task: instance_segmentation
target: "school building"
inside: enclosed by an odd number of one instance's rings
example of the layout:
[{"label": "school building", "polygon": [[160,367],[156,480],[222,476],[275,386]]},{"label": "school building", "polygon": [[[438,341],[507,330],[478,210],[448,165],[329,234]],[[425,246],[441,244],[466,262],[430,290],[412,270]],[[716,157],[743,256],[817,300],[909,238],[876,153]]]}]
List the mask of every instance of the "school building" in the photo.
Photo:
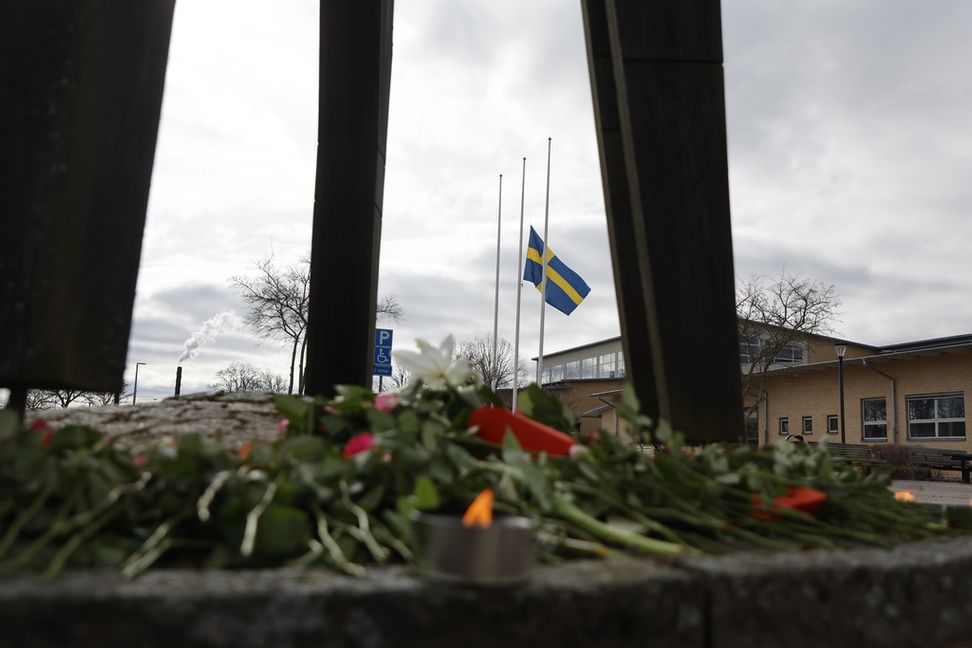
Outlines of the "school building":
[{"label": "school building", "polygon": [[[847,347],[844,356],[844,436],[846,443],[904,444],[972,452],[965,425],[965,396],[972,391],[972,334],[878,346],[818,335],[808,335],[778,351],[772,365],[759,382],[759,388],[745,397],[746,440],[760,446],[790,435],[802,435],[806,441],[841,443],[839,365],[835,345]],[[621,434],[625,431],[614,415],[625,380],[625,360],[620,336],[544,355],[543,386],[557,394],[579,416],[581,433],[604,429]],[[749,360],[761,341],[751,338],[740,341],[740,370],[745,375],[749,370]]]}]

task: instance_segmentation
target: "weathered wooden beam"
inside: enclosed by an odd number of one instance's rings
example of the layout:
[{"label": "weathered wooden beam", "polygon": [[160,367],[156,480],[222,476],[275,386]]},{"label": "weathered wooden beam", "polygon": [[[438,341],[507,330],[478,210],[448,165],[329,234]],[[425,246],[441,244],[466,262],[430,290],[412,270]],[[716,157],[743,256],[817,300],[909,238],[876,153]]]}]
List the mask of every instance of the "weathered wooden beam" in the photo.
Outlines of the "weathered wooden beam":
[{"label": "weathered wooden beam", "polygon": [[0,384],[19,394],[26,388],[68,388],[110,392],[121,389],[165,75],[174,0],[19,0],[4,4],[0,28],[0,341]]},{"label": "weathered wooden beam", "polygon": [[320,12],[319,131],[311,268],[306,387],[309,394],[330,394],[336,384],[371,385],[373,346],[391,66],[393,0],[322,0]]},{"label": "weathered wooden beam", "polygon": [[[588,48],[608,215],[625,338],[629,338],[627,363],[642,401],[657,403],[657,414],[697,441],[740,439],[743,432],[729,207],[720,10],[719,0],[584,0]],[[610,72],[605,57],[602,11],[606,19]],[[610,76],[614,84],[617,114],[610,107]],[[628,184],[628,205],[621,194],[622,181]],[[636,348],[647,338],[650,354]],[[623,173],[619,161],[619,138],[624,160]]]},{"label": "weathered wooden beam", "polygon": [[643,413],[653,418],[658,416],[658,400],[656,392],[646,304],[650,298],[649,283],[643,281],[637,251],[633,244],[635,226],[626,171],[605,5],[605,0],[583,0],[582,4],[589,65],[606,209],[609,216],[607,220],[624,354],[627,360],[626,373],[638,393]]}]

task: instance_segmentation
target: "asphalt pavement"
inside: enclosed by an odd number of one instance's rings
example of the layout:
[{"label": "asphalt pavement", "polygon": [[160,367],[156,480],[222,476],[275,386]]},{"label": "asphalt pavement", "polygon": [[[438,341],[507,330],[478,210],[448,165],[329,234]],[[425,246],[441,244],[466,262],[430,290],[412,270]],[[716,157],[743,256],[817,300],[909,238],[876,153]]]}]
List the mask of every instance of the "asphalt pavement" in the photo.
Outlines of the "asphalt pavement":
[{"label": "asphalt pavement", "polygon": [[895,492],[908,491],[915,497],[915,501],[925,503],[932,503],[953,506],[972,505],[972,484],[967,484],[960,482],[956,482],[901,480],[894,480],[890,488]]}]

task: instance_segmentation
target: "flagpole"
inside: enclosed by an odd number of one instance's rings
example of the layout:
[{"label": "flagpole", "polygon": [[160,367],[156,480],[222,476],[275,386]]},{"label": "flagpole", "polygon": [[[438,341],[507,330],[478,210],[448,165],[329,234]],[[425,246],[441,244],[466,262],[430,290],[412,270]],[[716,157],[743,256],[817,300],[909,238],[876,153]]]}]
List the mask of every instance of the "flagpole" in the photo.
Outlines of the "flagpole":
[{"label": "flagpole", "polygon": [[539,341],[539,347],[536,384],[542,388],[543,354],[543,349],[545,318],[547,267],[548,250],[550,250],[548,234],[549,216],[550,186],[551,138],[548,137],[548,150],[544,228],[543,241],[543,248],[541,252],[542,270],[542,277],[540,287],[541,301]]},{"label": "flagpole", "polygon": [[497,366],[498,344],[498,315],[499,295],[501,236],[501,217],[502,195],[502,174],[499,174],[499,192],[497,226],[496,276],[495,283],[494,314],[493,343],[491,364],[493,376],[491,388],[495,390],[498,386],[499,377]]},{"label": "flagpole", "polygon": [[519,241],[517,267],[517,286],[516,295],[514,349],[513,383],[512,392],[512,411],[517,411],[517,401],[519,354],[520,310],[523,267],[523,234],[525,189],[525,171],[526,157],[523,158],[521,189],[521,207],[519,233]]}]

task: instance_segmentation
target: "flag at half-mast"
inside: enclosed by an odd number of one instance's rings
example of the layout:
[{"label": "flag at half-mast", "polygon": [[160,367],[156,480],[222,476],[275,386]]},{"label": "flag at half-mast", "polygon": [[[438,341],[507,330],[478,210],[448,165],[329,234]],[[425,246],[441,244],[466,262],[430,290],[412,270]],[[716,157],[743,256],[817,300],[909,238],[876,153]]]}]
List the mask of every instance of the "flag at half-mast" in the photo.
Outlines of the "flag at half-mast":
[{"label": "flag at half-mast", "polygon": [[[546,302],[569,316],[589,293],[590,288],[585,281],[558,258],[549,248],[546,252],[547,264]],[[532,282],[539,291],[543,276],[543,270],[541,253],[544,249],[544,242],[531,225],[530,234],[523,279]]]}]

